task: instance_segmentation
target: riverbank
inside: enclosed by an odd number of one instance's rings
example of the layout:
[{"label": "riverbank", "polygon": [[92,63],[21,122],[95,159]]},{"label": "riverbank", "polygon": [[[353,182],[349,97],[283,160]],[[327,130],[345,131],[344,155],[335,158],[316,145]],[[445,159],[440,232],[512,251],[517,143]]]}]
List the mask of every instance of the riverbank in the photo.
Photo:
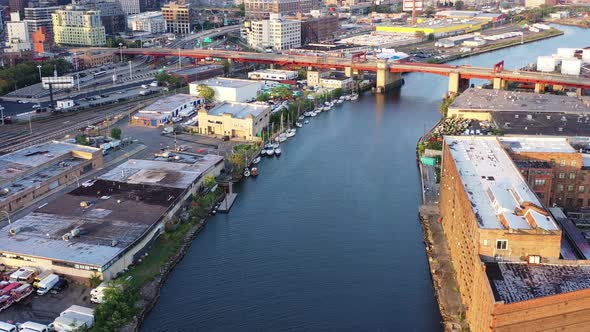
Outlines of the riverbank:
[{"label": "riverbank", "polygon": [[562,19],[555,19],[545,20],[545,23],[549,23],[562,25],[573,26],[587,29],[590,28],[590,20],[586,20],[578,18],[566,18]]}]

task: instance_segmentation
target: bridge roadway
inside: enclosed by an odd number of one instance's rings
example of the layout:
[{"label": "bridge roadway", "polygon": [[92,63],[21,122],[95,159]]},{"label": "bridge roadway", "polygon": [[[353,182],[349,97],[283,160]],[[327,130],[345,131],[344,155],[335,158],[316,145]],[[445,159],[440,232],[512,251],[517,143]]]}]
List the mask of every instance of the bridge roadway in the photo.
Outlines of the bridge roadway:
[{"label": "bridge roadway", "polygon": [[[470,79],[478,79],[493,80],[495,88],[502,89],[507,81],[532,83],[536,83],[536,90],[542,91],[544,87],[550,85],[583,89],[590,89],[590,78],[550,73],[504,70],[495,72],[492,68],[476,67],[465,65],[456,66],[445,64],[433,64],[402,62],[394,62],[383,60],[373,59],[369,57],[365,59],[354,59],[338,57],[266,53],[241,52],[218,50],[188,49],[163,49],[135,48],[122,50],[123,54],[132,55],[144,55],[158,57],[178,56],[199,59],[210,57],[227,59],[231,61],[263,63],[284,66],[301,66],[317,68],[327,68],[344,70],[348,73],[363,71],[377,72],[377,87],[380,91],[396,80],[401,80],[399,73],[422,72],[446,76],[450,77],[449,92],[454,93],[458,91],[460,85],[466,83]],[[114,49],[93,48],[97,50],[119,51]]]}]

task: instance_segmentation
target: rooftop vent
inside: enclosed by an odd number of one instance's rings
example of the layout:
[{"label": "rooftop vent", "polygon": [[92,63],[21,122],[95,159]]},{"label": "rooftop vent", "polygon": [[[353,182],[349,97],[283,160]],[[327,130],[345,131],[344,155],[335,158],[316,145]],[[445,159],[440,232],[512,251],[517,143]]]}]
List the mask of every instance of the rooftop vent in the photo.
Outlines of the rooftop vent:
[{"label": "rooftop vent", "polygon": [[18,227],[14,227],[16,228],[10,228],[9,230],[9,234],[13,236],[17,235],[20,231],[20,228]]}]

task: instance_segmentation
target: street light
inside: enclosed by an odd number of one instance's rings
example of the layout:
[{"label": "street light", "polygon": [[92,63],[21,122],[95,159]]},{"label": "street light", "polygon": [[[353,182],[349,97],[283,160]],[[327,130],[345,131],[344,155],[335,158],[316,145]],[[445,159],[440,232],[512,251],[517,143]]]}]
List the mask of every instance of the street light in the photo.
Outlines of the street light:
[{"label": "street light", "polygon": [[122,53],[122,45],[124,44],[120,43],[119,42],[120,57],[120,62],[124,61],[123,60]]},{"label": "street light", "polygon": [[0,115],[2,123],[3,126],[5,123],[4,115],[3,110],[4,112],[4,107],[0,105]]},{"label": "street light", "polygon": [[37,65],[37,67],[39,71],[40,82],[41,80],[42,82],[42,73],[41,71],[42,67],[41,65]]},{"label": "street light", "polygon": [[11,224],[11,221],[9,213],[5,210],[1,210],[0,212],[5,213],[7,217],[9,225]]},{"label": "street light", "polygon": [[130,81],[132,78],[132,61],[130,60],[128,61],[129,65],[129,67]]}]

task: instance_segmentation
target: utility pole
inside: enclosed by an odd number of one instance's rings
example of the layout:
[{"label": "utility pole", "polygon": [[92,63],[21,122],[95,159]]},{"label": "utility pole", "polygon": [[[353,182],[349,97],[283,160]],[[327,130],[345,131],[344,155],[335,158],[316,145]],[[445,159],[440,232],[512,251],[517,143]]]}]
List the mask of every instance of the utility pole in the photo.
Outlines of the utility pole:
[{"label": "utility pole", "polygon": [[122,43],[119,43],[120,57],[120,62],[124,61],[123,60],[122,51]]},{"label": "utility pole", "polygon": [[180,50],[182,49],[178,48],[178,66],[180,70],[181,68],[181,57]]},{"label": "utility pole", "polygon": [[3,106],[0,106],[0,115],[2,123],[2,125],[5,125],[4,112],[3,114],[4,108]]},{"label": "utility pole", "polygon": [[129,65],[129,67],[130,81],[132,78],[132,61],[130,60],[128,61]]}]

